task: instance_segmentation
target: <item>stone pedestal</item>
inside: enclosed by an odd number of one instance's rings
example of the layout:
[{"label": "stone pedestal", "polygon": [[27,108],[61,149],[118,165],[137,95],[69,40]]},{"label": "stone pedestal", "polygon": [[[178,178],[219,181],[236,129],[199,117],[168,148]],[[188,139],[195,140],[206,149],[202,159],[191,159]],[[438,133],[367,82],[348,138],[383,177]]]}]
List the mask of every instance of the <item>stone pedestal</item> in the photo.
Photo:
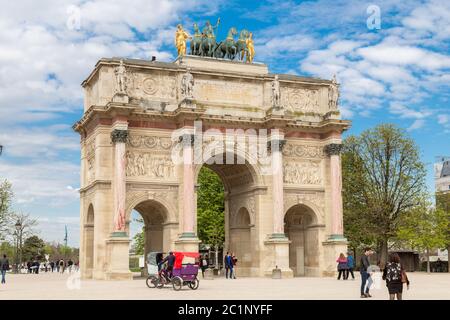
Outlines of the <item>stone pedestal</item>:
[{"label": "stone pedestal", "polygon": [[267,116],[284,116],[285,114],[285,109],[281,107],[272,107],[266,112]]},{"label": "stone pedestal", "polygon": [[105,275],[106,280],[132,280],[132,274],[129,268],[129,248],[130,242],[129,238],[121,233],[113,233],[110,238],[106,240],[107,255],[109,262],[107,266],[107,271]]},{"label": "stone pedestal", "polygon": [[330,239],[322,243],[324,250],[324,264],[323,262],[324,267],[321,276],[330,277],[335,277],[337,274],[337,265],[336,260],[339,256],[340,252],[341,253],[347,254],[347,246],[348,242],[345,238],[335,239]]},{"label": "stone pedestal", "polygon": [[293,278],[293,270],[289,266],[289,244],[292,242],[284,236],[272,235],[273,236],[266,241],[265,240],[265,244],[269,253],[269,266],[265,269],[264,274],[267,277],[272,277],[273,271],[275,269],[280,269],[282,278]]},{"label": "stone pedestal", "polygon": [[179,239],[175,241],[175,251],[190,252],[198,252],[199,248],[199,244],[201,241],[193,234],[182,234],[179,238]]},{"label": "stone pedestal", "polygon": [[184,109],[194,109],[196,108],[196,104],[195,104],[193,99],[189,98],[185,98],[178,104],[179,108]]},{"label": "stone pedestal", "polygon": [[117,93],[113,96],[112,100],[113,102],[122,103],[129,103],[129,98],[127,94],[123,93]]}]

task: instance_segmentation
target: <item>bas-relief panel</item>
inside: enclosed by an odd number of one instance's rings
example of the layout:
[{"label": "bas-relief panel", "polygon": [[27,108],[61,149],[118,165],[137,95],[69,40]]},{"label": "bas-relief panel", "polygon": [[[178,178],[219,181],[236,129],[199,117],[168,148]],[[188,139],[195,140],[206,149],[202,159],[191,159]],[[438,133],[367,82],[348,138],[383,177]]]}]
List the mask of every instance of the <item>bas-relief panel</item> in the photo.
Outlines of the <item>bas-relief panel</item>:
[{"label": "bas-relief panel", "polygon": [[293,112],[301,112],[305,113],[310,112],[320,113],[319,102],[319,89],[314,89],[300,88],[284,86],[280,88],[281,94],[281,102],[282,106]]},{"label": "bas-relief panel", "polygon": [[195,79],[194,92],[194,98],[200,101],[219,102],[232,103],[257,106],[261,106],[263,103],[262,99],[263,95],[263,86],[260,84],[249,83],[244,81],[219,80],[211,79],[206,80],[204,79]]},{"label": "bas-relief panel", "polygon": [[287,142],[283,149],[283,175],[284,183],[302,185],[312,185],[319,186],[323,184],[323,160],[325,154],[322,146],[291,143],[293,142]]},{"label": "bas-relief panel", "polygon": [[155,180],[177,180],[177,170],[171,158],[171,151],[173,143],[169,137],[162,137],[130,134],[127,144],[126,161],[126,173],[127,177],[141,178]]},{"label": "bas-relief panel", "polygon": [[171,100],[176,100],[177,96],[177,79],[174,75],[170,75],[166,73],[160,72],[144,73],[134,72],[129,75],[127,81],[128,93],[130,97],[137,99],[157,99],[170,101]]}]

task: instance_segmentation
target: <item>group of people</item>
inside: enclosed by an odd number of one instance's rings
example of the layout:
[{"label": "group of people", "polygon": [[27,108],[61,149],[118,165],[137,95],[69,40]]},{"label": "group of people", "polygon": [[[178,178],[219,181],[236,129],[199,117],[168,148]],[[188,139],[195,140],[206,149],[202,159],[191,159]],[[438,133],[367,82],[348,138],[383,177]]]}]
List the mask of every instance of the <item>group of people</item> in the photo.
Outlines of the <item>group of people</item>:
[{"label": "group of people", "polygon": [[353,271],[354,267],[354,259],[351,253],[348,253],[347,258],[342,252],[339,257],[336,261],[338,264],[338,278],[336,279],[340,280],[342,275],[343,280],[347,280],[350,274],[352,275],[352,279],[354,280],[355,279]]},{"label": "group of people", "polygon": [[32,273],[37,274],[41,271],[46,272],[52,272],[63,273],[66,271],[70,273],[73,271],[78,271],[79,267],[79,263],[77,262],[74,263],[70,258],[67,262],[62,259],[54,261],[40,262],[38,260],[30,261],[23,265],[21,269],[27,269],[27,273]]},{"label": "group of people", "polygon": [[224,258],[224,260],[225,274],[227,279],[236,279],[236,270],[237,260],[236,256],[232,253],[227,252]]},{"label": "group of people", "polygon": [[[405,270],[401,264],[399,255],[395,252],[389,254],[388,261],[383,268],[382,279],[385,280],[389,295],[390,300],[402,300],[403,285],[406,284],[408,290],[410,283]],[[371,268],[370,257],[374,252],[371,248],[365,248],[360,260],[360,273],[361,277],[360,298],[368,298],[372,297],[370,294],[370,288],[373,282],[374,268]],[[355,265],[353,256],[349,253],[346,258],[342,252],[336,262],[338,263],[338,280],[340,280],[342,274],[344,280],[348,280],[349,273],[351,273],[354,280],[353,269]]]}]

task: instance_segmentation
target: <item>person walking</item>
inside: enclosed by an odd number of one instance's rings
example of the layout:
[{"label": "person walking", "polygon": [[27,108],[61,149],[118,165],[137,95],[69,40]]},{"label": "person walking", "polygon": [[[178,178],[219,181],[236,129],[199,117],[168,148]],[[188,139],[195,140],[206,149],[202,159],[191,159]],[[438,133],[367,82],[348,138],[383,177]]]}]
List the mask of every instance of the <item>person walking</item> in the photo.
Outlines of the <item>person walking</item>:
[{"label": "person walking", "polygon": [[208,256],[203,256],[203,254],[200,258],[200,266],[202,273],[202,278],[204,278],[204,275],[206,270],[208,266],[207,258],[206,257]]},{"label": "person walking", "polygon": [[370,288],[370,284],[368,282],[370,275],[368,272],[368,269],[370,265],[369,256],[373,254],[373,252],[370,247],[369,249],[368,247],[364,249],[364,253],[361,257],[360,265],[361,283],[360,294],[361,292],[361,298],[367,298],[371,297],[370,293],[369,292]]},{"label": "person walking", "polygon": [[338,272],[338,276],[337,280],[340,280],[342,274],[343,281],[344,280],[348,279],[346,277],[348,268],[347,265],[347,259],[343,253],[340,253],[340,254],[337,260],[336,261],[338,264],[337,268],[339,273]]},{"label": "person walking", "polygon": [[234,278],[233,277],[233,267],[232,258],[229,252],[227,252],[225,258],[224,257],[224,262],[226,273],[226,277],[228,280],[228,274],[230,271],[230,279]]},{"label": "person walking", "polygon": [[353,272],[354,266],[354,259],[351,253],[348,253],[347,256],[347,272],[346,279],[348,279],[350,274],[352,275],[352,280],[355,280],[355,277]]},{"label": "person walking", "polygon": [[6,272],[10,269],[9,265],[9,261],[7,258],[6,254],[4,254],[2,259],[0,259],[0,267],[1,277],[2,275],[1,283],[4,284],[6,283]]},{"label": "person walking", "polygon": [[395,300],[395,297],[397,297],[397,300],[402,300],[403,283],[407,284],[408,291],[410,283],[405,271],[402,266],[400,262],[400,256],[396,253],[391,253],[389,256],[389,262],[386,263],[383,273],[382,279],[386,281],[386,285],[388,289],[390,300]]},{"label": "person walking", "polygon": [[59,262],[59,269],[61,274],[65,273],[64,272],[65,263],[63,259],[62,258]]},{"label": "person walking", "polygon": [[232,253],[232,257],[233,273],[233,278],[236,279],[236,265],[238,260],[237,259],[234,253]]},{"label": "person walking", "polygon": [[72,272],[73,262],[71,259],[69,259],[68,264],[68,272],[71,273]]},{"label": "person walking", "polygon": [[51,261],[50,263],[50,267],[52,274],[54,271],[55,265],[54,261]]}]

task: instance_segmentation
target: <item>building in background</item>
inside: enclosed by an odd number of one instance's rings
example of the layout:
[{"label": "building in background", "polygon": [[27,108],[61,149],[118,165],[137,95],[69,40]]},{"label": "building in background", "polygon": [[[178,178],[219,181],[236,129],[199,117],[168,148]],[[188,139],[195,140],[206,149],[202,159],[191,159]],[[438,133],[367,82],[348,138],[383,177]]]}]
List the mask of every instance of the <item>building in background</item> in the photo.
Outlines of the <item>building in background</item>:
[{"label": "building in background", "polygon": [[[448,212],[450,212],[450,156],[438,156],[434,165],[435,181],[436,205],[441,207]],[[450,250],[450,243],[449,243],[446,250],[442,251],[440,250],[437,258],[441,261],[447,261],[447,270],[450,269],[448,266],[448,253]]]}]

